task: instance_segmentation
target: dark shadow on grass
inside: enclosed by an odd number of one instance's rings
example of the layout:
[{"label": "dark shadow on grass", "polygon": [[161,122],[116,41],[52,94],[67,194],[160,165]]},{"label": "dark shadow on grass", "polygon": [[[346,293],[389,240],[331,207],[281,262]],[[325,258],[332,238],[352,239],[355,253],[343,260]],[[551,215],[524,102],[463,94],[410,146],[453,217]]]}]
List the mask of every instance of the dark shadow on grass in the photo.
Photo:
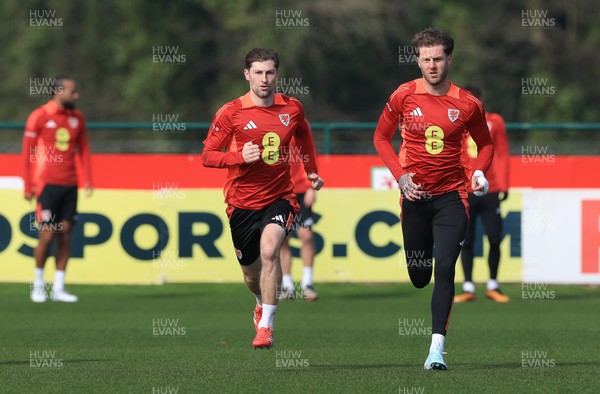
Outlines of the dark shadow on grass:
[{"label": "dark shadow on grass", "polygon": [[521,363],[485,363],[487,364],[479,363],[451,363],[451,367],[453,366],[460,367],[462,366],[471,369],[487,369],[506,368],[510,369],[537,370],[552,370],[556,368],[564,367],[579,366],[588,366],[593,365],[600,366],[600,361],[575,361],[573,362],[556,362],[554,367],[535,367],[523,368]]},{"label": "dark shadow on grass", "polygon": [[374,369],[387,368],[410,367],[414,367],[414,364],[351,364],[345,365],[323,364],[310,364],[310,366],[303,368],[280,368],[286,371],[290,371],[315,368],[320,369]]},{"label": "dark shadow on grass", "polygon": [[[85,363],[94,362],[107,362],[116,361],[118,360],[110,359],[81,359],[74,360],[64,359],[60,359],[64,365],[73,364]],[[0,361],[0,365],[30,365],[30,360],[6,360],[4,361]],[[41,366],[35,368],[46,368],[50,369],[52,367],[45,367]],[[55,369],[57,368],[52,368]]]},{"label": "dark shadow on grass", "polygon": [[[471,369],[484,369],[482,370],[503,368],[508,369],[521,369],[552,370],[556,368],[595,365],[600,366],[600,361],[588,362],[590,361],[578,361],[574,362],[557,362],[555,367],[549,368],[542,367],[536,368],[522,368],[521,364],[517,363],[490,363],[486,364],[476,363],[450,363],[450,371],[454,369],[461,369],[461,367]],[[292,367],[279,369],[283,372],[293,372],[306,371],[312,369],[329,369],[333,370],[346,369],[374,369],[397,368],[414,368],[423,370],[422,365],[411,363],[409,364],[350,364],[346,365],[324,364],[310,364],[310,366],[303,368],[296,368]]]},{"label": "dark shadow on grass", "polygon": [[330,299],[362,299],[360,300],[369,299],[390,299],[394,300],[402,297],[419,295],[412,291],[408,291],[399,289],[397,290],[392,290],[388,291],[362,293],[363,292],[350,293],[342,295],[336,295]]},{"label": "dark shadow on grass", "polygon": [[177,293],[157,292],[152,293],[135,294],[130,297],[126,298],[129,301],[133,300],[148,299],[160,299],[164,298],[166,299],[189,298],[196,298],[204,294],[199,292],[197,293],[192,292],[184,293]]},{"label": "dark shadow on grass", "polygon": [[[545,301],[547,302],[554,301],[581,300],[585,300],[600,299],[596,294],[561,294],[560,292],[560,288],[559,290],[555,290],[555,298],[552,300]],[[534,299],[534,300],[528,302],[532,302],[536,300]]]}]

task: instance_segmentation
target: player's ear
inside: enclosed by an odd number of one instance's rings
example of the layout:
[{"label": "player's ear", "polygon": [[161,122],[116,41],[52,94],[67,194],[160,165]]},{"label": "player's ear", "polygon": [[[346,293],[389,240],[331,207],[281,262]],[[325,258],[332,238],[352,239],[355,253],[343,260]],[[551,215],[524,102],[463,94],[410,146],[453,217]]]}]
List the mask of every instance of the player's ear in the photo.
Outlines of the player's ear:
[{"label": "player's ear", "polygon": [[448,60],[448,64],[451,64],[452,60],[452,54],[451,54],[447,56]]},{"label": "player's ear", "polygon": [[248,81],[250,80],[249,71],[248,69],[244,69],[244,75],[246,80]]}]

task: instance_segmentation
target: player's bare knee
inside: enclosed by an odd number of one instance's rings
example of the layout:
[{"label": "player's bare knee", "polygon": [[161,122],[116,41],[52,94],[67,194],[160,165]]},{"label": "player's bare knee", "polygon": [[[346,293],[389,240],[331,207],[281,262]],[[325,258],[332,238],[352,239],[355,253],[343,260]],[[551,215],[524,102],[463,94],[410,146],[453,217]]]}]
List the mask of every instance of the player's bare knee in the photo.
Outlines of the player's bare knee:
[{"label": "player's bare knee", "polygon": [[249,275],[244,275],[244,280],[247,286],[251,287],[259,285],[260,281],[260,278],[255,276]]},{"label": "player's bare knee", "polygon": [[264,268],[273,265],[279,261],[280,247],[274,243],[269,243],[267,244],[263,244],[261,248],[261,260]]},{"label": "player's bare knee", "polygon": [[59,232],[57,237],[59,242],[65,243],[69,243],[71,239],[71,234],[70,232],[64,233],[66,232]]},{"label": "player's bare knee", "polygon": [[260,281],[261,269],[261,262],[259,257],[254,262],[248,265],[241,265],[242,273],[243,271],[244,281],[248,284],[257,283]]},{"label": "player's bare knee", "polygon": [[313,234],[311,230],[307,228],[303,228],[305,229],[299,230],[297,231],[298,237],[303,243],[313,242]]},{"label": "player's bare knee", "polygon": [[260,280],[260,272],[248,271],[244,271],[244,280],[247,285],[259,284]]}]

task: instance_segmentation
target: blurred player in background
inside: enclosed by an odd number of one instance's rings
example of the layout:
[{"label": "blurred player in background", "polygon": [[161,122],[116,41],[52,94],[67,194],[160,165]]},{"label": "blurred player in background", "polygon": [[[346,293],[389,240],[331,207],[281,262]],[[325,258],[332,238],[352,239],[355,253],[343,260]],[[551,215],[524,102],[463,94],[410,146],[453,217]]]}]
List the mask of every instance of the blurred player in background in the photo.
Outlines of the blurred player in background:
[{"label": "blurred player in background", "polygon": [[[432,323],[432,340],[428,356],[424,365],[425,369],[448,370],[443,357],[445,341],[454,294],[455,265],[465,237],[468,219],[467,189],[469,181],[466,177],[461,158],[465,141],[465,134],[469,131],[477,145],[479,153],[471,183],[474,191],[479,194],[487,191],[484,174],[492,162],[493,148],[481,102],[467,91],[453,84],[447,77],[455,41],[446,33],[433,29],[427,29],[416,34],[411,43],[415,51],[423,77],[400,85],[390,97],[381,115],[375,132],[374,143],[379,154],[399,184],[400,191],[401,221],[408,272],[413,285],[418,288],[423,288],[430,282],[433,269],[433,248],[435,244],[435,280],[431,303]],[[400,124],[402,140],[399,156],[395,153],[391,140]]]},{"label": "blurred player in background", "polygon": [[[318,299],[318,295],[313,287],[313,272],[315,252],[312,227],[315,223],[312,210],[312,206],[316,200],[316,192],[311,188],[311,184],[307,177],[301,160],[294,160],[293,154],[290,163],[290,167],[294,189],[300,208],[296,223],[296,233],[301,242],[300,255],[303,261],[303,277],[301,282],[302,298],[308,301],[314,301]],[[291,274],[292,254],[288,237],[285,241],[281,249],[281,262],[283,277],[280,298],[285,299],[297,299]],[[291,144],[291,152],[295,151],[295,144]]]},{"label": "blurred player in background", "polygon": [[[494,156],[492,165],[486,174],[489,184],[489,191],[485,196],[477,197],[471,191],[468,196],[469,210],[469,223],[465,240],[461,253],[461,257],[465,280],[463,284],[463,293],[455,296],[455,302],[466,302],[476,300],[475,287],[472,281],[473,259],[473,246],[475,234],[475,227],[477,216],[481,217],[485,232],[488,238],[490,247],[488,259],[490,278],[487,283],[486,297],[494,301],[504,303],[511,299],[501,292],[497,279],[498,270],[500,259],[500,244],[502,240],[502,220],[500,202],[506,200],[508,196],[509,162],[509,147],[505,124],[503,119],[499,114],[485,112],[486,120],[494,146]],[[472,171],[477,161],[477,149],[470,135],[467,141],[467,149],[464,154],[469,163],[467,168]],[[474,96],[481,100],[482,96],[481,89],[475,85],[465,85],[465,89],[470,91]]]},{"label": "blurred player in background", "polygon": [[228,168],[228,177],[224,187],[225,198],[235,252],[241,267],[246,285],[256,298],[256,306],[254,310],[254,324],[256,336],[252,344],[255,348],[271,348],[273,344],[273,324],[277,306],[277,288],[281,281],[280,250],[299,208],[293,188],[288,161],[289,147],[292,137],[296,140],[302,157],[306,158],[304,165],[311,187],[317,190],[323,185],[323,181],[317,174],[314,143],[310,129],[306,121],[303,107],[297,99],[275,93],[279,63],[278,54],[271,49],[255,48],[246,55],[244,74],[250,88],[248,93],[224,105],[217,111],[204,144],[202,162],[206,167]]},{"label": "blurred player in background", "polygon": [[[84,116],[81,112],[75,109],[75,103],[79,97],[76,81],[67,77],[58,77],[54,79],[52,88],[53,98],[30,114],[26,123],[22,149],[24,169],[23,177],[25,186],[24,195],[28,202],[37,197],[36,220],[39,224],[39,241],[34,253],[36,266],[34,276],[34,283],[30,298],[34,302],[45,302],[47,298],[44,283],[44,268],[53,240],[56,241],[55,261],[56,267],[55,276],[50,297],[54,301],[75,302],[79,299],[66,291],[64,287],[66,266],[70,255],[70,244],[72,228],[77,219],[78,182],[75,161],[78,153],[81,159],[87,197],[91,196],[92,190],[90,152]],[[32,178],[32,166],[35,174]]]}]

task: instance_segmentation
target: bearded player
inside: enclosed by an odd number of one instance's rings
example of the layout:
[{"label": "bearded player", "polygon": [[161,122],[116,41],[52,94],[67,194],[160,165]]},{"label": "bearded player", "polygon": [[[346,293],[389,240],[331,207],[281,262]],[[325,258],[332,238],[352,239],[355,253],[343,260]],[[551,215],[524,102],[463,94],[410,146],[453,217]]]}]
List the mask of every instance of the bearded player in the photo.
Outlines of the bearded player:
[{"label": "bearded player", "polygon": [[[432,339],[428,356],[423,367],[427,370],[448,370],[443,357],[446,336],[454,294],[454,279],[456,262],[465,238],[468,220],[467,186],[470,181],[476,194],[485,194],[488,186],[484,176],[492,161],[493,149],[481,102],[471,94],[455,85],[448,78],[448,70],[451,63],[454,41],[448,33],[433,29],[427,29],[416,34],[411,42],[423,77],[400,85],[390,97],[380,117],[374,136],[374,144],[379,154],[399,184],[400,191],[401,221],[408,272],[413,285],[418,288],[424,288],[430,281],[434,272],[435,280],[431,303],[432,325]],[[467,179],[461,160],[467,129],[477,145],[479,154],[472,180]],[[402,141],[399,156],[394,151],[391,140],[399,125],[401,129]],[[435,272],[433,266],[434,244],[435,248]]]},{"label": "bearded player", "polygon": [[67,263],[70,256],[70,245],[72,228],[77,219],[78,182],[75,162],[76,156],[80,155],[87,197],[92,194],[90,151],[84,117],[82,113],[74,108],[79,96],[75,80],[67,77],[56,77],[52,86],[53,98],[45,104],[32,112],[26,122],[22,150],[24,169],[23,175],[25,187],[24,196],[29,201],[37,197],[36,220],[39,224],[39,242],[34,252],[35,264],[34,282],[31,297],[32,302],[44,302],[48,299],[44,284],[44,268],[53,240],[56,241],[55,261],[56,269],[50,298],[54,301],[67,302],[76,302],[78,297],[66,291],[64,286]]}]

